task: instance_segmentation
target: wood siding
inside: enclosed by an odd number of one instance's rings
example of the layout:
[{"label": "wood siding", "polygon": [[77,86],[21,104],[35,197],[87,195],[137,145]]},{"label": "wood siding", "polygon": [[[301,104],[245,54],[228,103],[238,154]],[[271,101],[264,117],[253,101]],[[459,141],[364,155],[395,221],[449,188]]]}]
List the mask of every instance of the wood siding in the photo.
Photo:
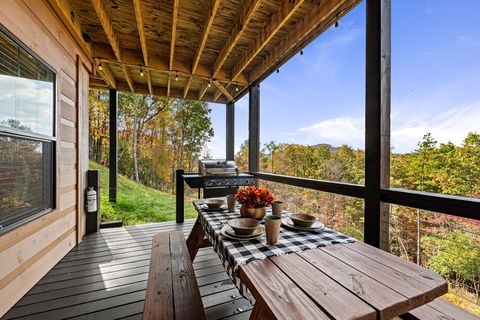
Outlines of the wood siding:
[{"label": "wood siding", "polygon": [[83,206],[83,184],[85,172],[88,167],[88,139],[88,74],[92,69],[91,61],[82,52],[74,39],[45,1],[41,0],[2,0],[0,8],[0,23],[51,66],[56,71],[56,155],[57,159],[56,172],[56,207],[54,211],[16,229],[0,237],[0,318],[27,292],[64,256],[80,241],[85,232]]}]

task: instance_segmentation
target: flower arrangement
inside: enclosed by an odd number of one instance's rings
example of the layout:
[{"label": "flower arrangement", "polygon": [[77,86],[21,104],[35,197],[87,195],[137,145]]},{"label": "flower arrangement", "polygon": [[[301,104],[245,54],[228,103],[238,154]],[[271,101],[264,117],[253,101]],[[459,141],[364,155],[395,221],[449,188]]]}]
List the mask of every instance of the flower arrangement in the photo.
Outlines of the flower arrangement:
[{"label": "flower arrangement", "polygon": [[270,206],[274,199],[274,196],[270,193],[268,189],[264,188],[259,188],[252,186],[254,187],[248,187],[244,189],[240,190],[236,193],[235,198],[247,208],[259,208],[263,207]]}]

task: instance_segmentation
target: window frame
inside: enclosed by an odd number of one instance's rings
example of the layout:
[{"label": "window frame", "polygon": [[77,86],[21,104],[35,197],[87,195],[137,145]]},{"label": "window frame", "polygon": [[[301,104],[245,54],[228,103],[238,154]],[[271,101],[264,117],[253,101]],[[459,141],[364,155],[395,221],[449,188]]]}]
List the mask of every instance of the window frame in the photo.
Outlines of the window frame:
[{"label": "window frame", "polygon": [[51,203],[51,207],[37,211],[20,213],[18,216],[12,216],[7,219],[10,223],[5,226],[0,225],[0,236],[18,228],[54,211],[57,209],[58,191],[57,181],[58,159],[58,101],[57,97],[58,73],[55,69],[24,43],[4,26],[0,22],[0,33],[16,44],[20,48],[24,50],[34,58],[53,74],[53,95],[52,134],[51,136],[39,133],[21,130],[0,125],[0,136],[16,138],[48,143],[51,143],[52,170],[51,179],[51,193],[50,197]]}]

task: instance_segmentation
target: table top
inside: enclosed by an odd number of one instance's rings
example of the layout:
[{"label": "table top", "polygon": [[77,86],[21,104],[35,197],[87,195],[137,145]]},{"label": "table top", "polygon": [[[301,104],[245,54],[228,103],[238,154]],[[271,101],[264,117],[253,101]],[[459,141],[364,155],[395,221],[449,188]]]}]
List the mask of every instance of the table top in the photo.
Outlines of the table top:
[{"label": "table top", "polygon": [[[294,230],[289,229],[282,226],[278,243],[272,246],[267,245],[265,236],[264,235],[257,239],[240,241],[228,239],[222,235],[221,231],[224,225],[226,225],[230,219],[236,218],[240,218],[239,206],[231,213],[225,210],[213,211],[205,211],[203,208],[203,200],[197,200],[193,202],[199,214],[199,221],[204,231],[204,233],[218,255],[227,273],[242,295],[250,299],[249,292],[238,276],[238,267],[256,260],[262,260],[272,256],[278,256],[341,243],[347,243],[357,241],[351,238],[333,230],[326,228],[316,232],[310,232]],[[267,207],[267,212],[270,213],[271,209]]]},{"label": "table top", "polygon": [[437,273],[402,259],[384,251],[360,242],[344,244],[337,244],[311,250],[272,257],[264,260],[254,261],[240,267],[239,276],[261,306],[268,318],[291,319],[391,319],[425,304],[446,293],[448,289],[447,282]]}]

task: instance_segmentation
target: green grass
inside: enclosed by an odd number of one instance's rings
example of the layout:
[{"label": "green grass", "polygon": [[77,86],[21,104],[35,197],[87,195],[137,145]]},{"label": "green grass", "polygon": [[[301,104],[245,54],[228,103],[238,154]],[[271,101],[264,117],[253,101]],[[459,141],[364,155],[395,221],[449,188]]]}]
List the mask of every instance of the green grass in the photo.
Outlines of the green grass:
[{"label": "green grass", "polygon": [[[121,220],[126,225],[144,224],[145,223],[169,221],[175,220],[175,195],[166,193],[147,187],[128,178],[122,175],[118,175],[117,203],[110,203],[108,200],[108,194],[109,184],[108,177],[109,169],[95,162],[90,161],[90,168],[100,170],[101,188],[100,194],[101,198],[100,210],[102,222],[107,221]],[[187,200],[185,204],[185,219],[196,218],[197,214],[190,200]]]}]

